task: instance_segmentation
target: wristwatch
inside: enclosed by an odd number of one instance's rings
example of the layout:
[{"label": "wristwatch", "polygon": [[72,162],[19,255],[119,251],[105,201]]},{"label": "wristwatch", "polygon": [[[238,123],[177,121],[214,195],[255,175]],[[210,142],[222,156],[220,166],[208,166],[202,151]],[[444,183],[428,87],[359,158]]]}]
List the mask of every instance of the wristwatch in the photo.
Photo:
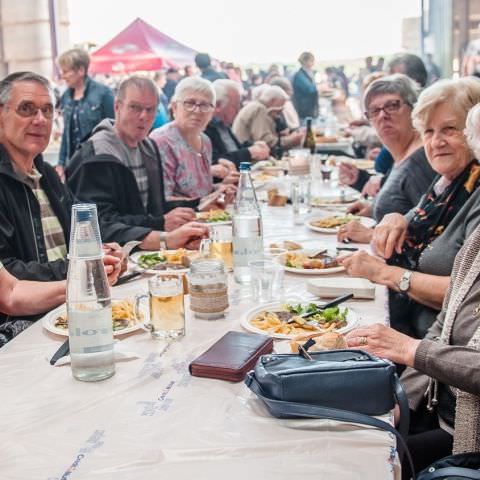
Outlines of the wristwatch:
[{"label": "wristwatch", "polygon": [[160,231],[159,233],[160,235],[160,250],[166,250],[167,248],[167,243],[166,245],[167,237],[167,232]]},{"label": "wristwatch", "polygon": [[398,284],[398,287],[401,293],[407,293],[410,287],[410,280],[411,276],[413,273],[413,271],[407,270],[405,270]]}]

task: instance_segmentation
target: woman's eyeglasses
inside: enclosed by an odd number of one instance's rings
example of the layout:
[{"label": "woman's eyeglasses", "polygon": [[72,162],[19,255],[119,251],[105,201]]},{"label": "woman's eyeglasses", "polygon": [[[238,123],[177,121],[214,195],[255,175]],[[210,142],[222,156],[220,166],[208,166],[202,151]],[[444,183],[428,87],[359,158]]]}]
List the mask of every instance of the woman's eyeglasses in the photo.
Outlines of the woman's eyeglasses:
[{"label": "woman's eyeglasses", "polygon": [[377,117],[382,110],[385,114],[396,114],[404,104],[410,106],[408,103],[401,100],[392,100],[388,101],[381,107],[370,108],[366,110],[365,115],[367,119],[373,119]]},{"label": "woman's eyeglasses", "polygon": [[183,106],[185,110],[189,112],[193,112],[198,109],[201,113],[205,113],[213,111],[214,107],[211,103],[197,102],[196,102],[192,100],[186,100],[184,101],[179,101]]}]

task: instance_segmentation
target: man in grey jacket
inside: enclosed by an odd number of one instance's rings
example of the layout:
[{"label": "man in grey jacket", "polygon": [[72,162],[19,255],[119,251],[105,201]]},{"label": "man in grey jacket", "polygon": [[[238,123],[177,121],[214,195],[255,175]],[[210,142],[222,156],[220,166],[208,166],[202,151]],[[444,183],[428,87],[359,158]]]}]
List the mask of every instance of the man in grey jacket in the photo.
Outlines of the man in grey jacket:
[{"label": "man in grey jacket", "polygon": [[147,138],[155,116],[159,99],[156,87],[149,78],[132,76],[120,85],[115,105],[115,123],[107,118],[95,128],[92,135],[75,154],[67,169],[67,180],[69,186],[81,200],[97,204],[103,239],[114,238],[121,244],[135,239],[141,241],[140,248],[147,250],[165,248],[196,247],[201,239],[208,235],[208,229],[202,224],[195,222],[194,201],[170,204],[165,201],[161,160],[156,144]]}]

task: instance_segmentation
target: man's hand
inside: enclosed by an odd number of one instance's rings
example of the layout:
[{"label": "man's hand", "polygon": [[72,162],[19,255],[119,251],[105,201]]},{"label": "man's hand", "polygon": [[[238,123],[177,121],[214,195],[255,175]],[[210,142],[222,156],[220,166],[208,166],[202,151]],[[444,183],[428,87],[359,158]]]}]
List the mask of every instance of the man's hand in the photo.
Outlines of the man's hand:
[{"label": "man's hand", "polygon": [[102,248],[105,255],[109,255],[117,258],[121,261],[119,275],[123,274],[127,270],[128,264],[128,260],[121,247],[118,243],[114,242],[110,242],[102,245]]},{"label": "man's hand", "polygon": [[165,225],[165,231],[172,231],[188,222],[195,220],[196,217],[194,209],[183,207],[177,207],[164,215]]},{"label": "man's hand", "polygon": [[260,142],[256,142],[251,146],[248,149],[253,160],[264,160],[269,158],[270,153],[270,149],[266,143],[262,142],[258,141]]},{"label": "man's hand", "polygon": [[121,268],[122,261],[117,257],[111,254],[107,254],[103,256],[103,261],[105,272],[106,272],[108,281],[111,286],[115,284],[120,276]]},{"label": "man's hand", "polygon": [[209,235],[208,226],[197,222],[190,222],[172,231],[167,233],[166,243],[168,249],[175,249],[185,247],[192,248],[204,238],[208,238]]}]

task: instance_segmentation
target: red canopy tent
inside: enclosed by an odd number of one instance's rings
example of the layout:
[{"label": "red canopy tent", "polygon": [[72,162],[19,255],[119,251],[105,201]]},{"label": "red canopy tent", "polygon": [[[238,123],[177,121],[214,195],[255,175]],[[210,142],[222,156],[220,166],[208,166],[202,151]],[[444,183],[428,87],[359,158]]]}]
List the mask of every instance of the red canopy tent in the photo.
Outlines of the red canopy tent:
[{"label": "red canopy tent", "polygon": [[193,64],[194,58],[197,52],[164,34],[138,17],[127,27],[105,45],[94,52],[91,57],[89,73],[123,73],[172,67],[182,67],[188,64]]}]

